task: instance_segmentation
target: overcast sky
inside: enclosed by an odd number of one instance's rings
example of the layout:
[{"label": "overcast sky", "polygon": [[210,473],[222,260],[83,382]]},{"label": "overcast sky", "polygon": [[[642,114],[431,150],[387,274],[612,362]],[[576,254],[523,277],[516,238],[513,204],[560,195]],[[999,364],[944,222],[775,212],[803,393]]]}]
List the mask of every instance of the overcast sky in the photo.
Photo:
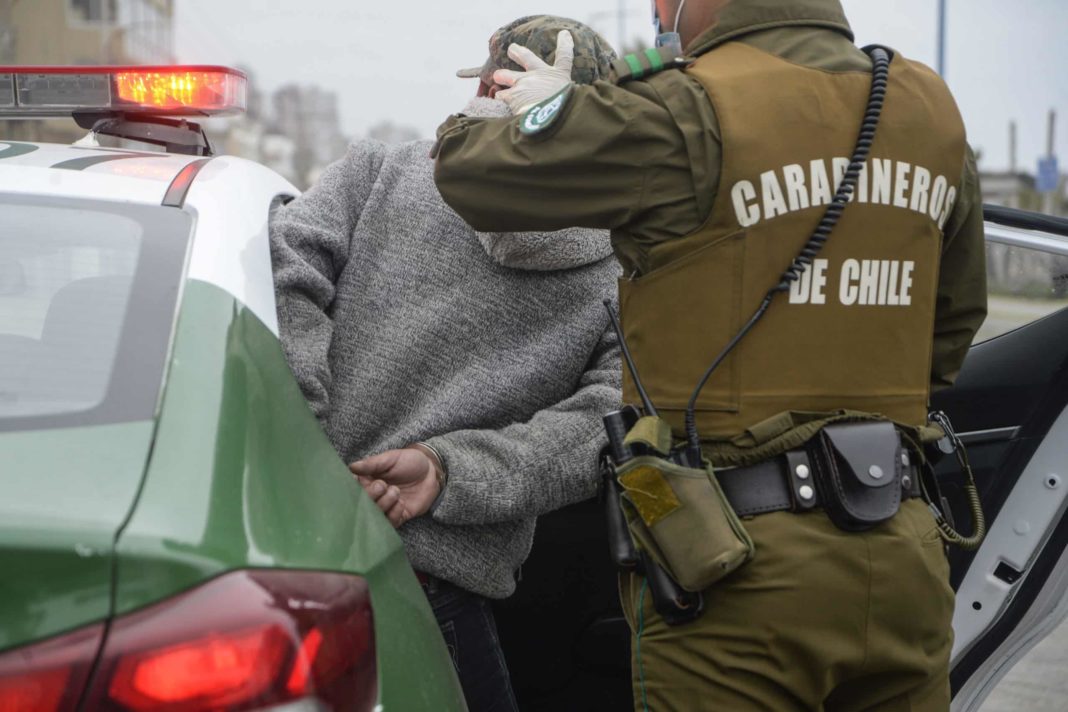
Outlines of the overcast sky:
[{"label": "overcast sky", "polygon": [[[453,75],[457,68],[480,65],[486,57],[487,38],[496,28],[521,15],[543,13],[566,15],[590,24],[619,46],[618,9],[624,9],[626,37],[651,43],[652,32],[648,0],[350,0],[176,0],[176,48],[180,62],[240,64],[253,70],[258,86],[269,91],[289,82],[316,84],[339,93],[343,132],[356,138],[381,120],[410,125],[429,137],[445,115],[460,110],[476,86]],[[1068,0],[949,0],[947,78],[960,103],[972,143],[983,152],[983,167],[988,170],[1008,167],[1008,122],[1019,122],[1019,167],[1033,172],[1036,159],[1044,153],[1048,110],[1057,109],[1060,154],[1068,154]],[[937,0],[842,0],[861,45],[880,42],[933,66],[936,52]]]}]

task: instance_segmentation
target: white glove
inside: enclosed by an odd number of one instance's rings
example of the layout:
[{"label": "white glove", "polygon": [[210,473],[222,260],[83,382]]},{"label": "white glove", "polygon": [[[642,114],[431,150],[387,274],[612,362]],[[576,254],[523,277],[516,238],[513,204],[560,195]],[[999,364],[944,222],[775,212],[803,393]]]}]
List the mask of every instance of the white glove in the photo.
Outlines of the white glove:
[{"label": "white glove", "polygon": [[508,49],[508,57],[527,70],[523,72],[501,69],[495,71],[493,77],[495,83],[512,88],[497,93],[495,98],[506,101],[513,115],[522,114],[538,103],[555,95],[571,83],[571,76],[574,54],[574,41],[570,31],[563,30],[558,34],[554,65],[550,66],[526,47],[513,43]]}]

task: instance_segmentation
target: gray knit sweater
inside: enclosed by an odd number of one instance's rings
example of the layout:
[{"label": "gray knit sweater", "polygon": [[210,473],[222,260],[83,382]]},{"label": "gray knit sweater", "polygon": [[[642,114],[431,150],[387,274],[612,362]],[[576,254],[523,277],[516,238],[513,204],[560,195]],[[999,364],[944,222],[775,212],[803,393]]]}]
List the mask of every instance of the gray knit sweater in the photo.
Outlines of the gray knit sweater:
[{"label": "gray knit sweater", "polygon": [[316,416],[345,462],[424,440],[441,452],[450,478],[435,514],[410,521],[399,530],[414,568],[489,597],[505,597],[514,591],[514,574],[529,552],[538,515],[594,495],[597,487],[596,456],[603,442],[601,416],[620,402],[620,356],[601,301],[614,296],[617,271],[606,233],[578,229],[550,234],[478,235],[444,204],[433,183],[429,141],[393,146],[365,140],[351,145],[346,157],[328,168],[317,185],[271,217],[271,236],[282,343],[291,366]]}]

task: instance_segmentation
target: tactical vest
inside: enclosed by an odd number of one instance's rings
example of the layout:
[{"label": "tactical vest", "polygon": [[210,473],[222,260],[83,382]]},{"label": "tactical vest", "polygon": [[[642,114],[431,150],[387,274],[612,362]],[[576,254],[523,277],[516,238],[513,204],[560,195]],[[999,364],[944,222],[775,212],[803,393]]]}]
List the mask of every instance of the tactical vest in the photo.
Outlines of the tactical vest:
[{"label": "tactical vest", "polygon": [[[718,369],[698,398],[697,425],[703,439],[725,439],[785,411],[826,412],[847,409],[881,414],[906,426],[926,423],[937,287],[944,226],[956,200],[965,165],[965,131],[957,106],[941,79],[929,69],[896,55],[891,64],[886,103],[871,154],[855,194],[828,243],[789,294],[779,294],[764,318]],[[620,283],[621,312],[625,335],[651,399],[680,435],[686,405],[703,371],[751,315],[813,233],[846,170],[855,145],[871,85],[870,73],[834,73],[800,66],[735,41],[701,56],[687,70],[705,89],[719,119],[723,152],[718,194],[706,223],[692,234],[653,247],[648,273]],[[639,402],[629,373],[624,374],[624,397],[629,403]]]}]

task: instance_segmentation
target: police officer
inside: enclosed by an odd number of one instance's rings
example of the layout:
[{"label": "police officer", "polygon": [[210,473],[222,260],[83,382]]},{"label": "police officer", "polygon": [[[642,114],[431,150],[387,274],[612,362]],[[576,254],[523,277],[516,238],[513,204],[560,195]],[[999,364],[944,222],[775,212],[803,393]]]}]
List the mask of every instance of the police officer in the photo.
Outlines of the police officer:
[{"label": "police officer", "polygon": [[[839,222],[823,249],[716,372],[696,403],[702,453],[723,476],[776,474],[790,504],[739,512],[755,545],[754,559],[704,593],[705,613],[688,625],[670,626],[657,614],[641,574],[623,574],[620,593],[633,634],[632,659],[636,708],[660,710],[948,710],[953,598],[943,546],[934,518],[916,494],[914,463],[904,468],[902,501],[897,515],[867,531],[843,532],[819,503],[831,494],[814,490],[808,464],[795,466],[832,423],[883,418],[914,439],[924,437],[929,393],[952,384],[986,311],[983,223],[976,166],[957,107],[943,81],[929,68],[892,54],[885,104],[874,143]],[[847,171],[872,83],[873,61],[858,48],[838,0],[655,0],[656,14],[680,34],[684,53],[669,44],[617,62],[617,80],[580,88],[568,82],[567,38],[562,35],[555,63],[534,62],[517,46],[511,55],[529,70],[497,76],[517,117],[495,121],[453,116],[438,130],[436,181],[444,199],[476,229],[485,231],[609,227],[624,276],[619,285],[624,332],[651,397],[681,439],[686,402],[709,361],[731,339],[810,238]],[[635,387],[627,378],[625,397],[637,403]]]}]

